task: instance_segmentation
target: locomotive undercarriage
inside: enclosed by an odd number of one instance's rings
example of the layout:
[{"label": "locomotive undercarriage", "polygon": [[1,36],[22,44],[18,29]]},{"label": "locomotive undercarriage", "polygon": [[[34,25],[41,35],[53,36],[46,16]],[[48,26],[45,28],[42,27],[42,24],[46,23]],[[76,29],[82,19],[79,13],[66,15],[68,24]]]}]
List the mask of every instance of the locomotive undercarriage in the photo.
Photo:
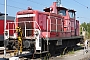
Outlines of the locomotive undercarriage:
[{"label": "locomotive undercarriage", "polygon": [[[77,38],[78,37],[67,39],[62,39],[62,41],[54,40],[50,40],[52,39],[48,40],[48,46],[47,44],[47,40],[42,38],[40,40],[41,52],[41,53],[47,51],[53,56],[57,55],[64,54],[70,49],[74,49],[74,47],[78,45],[75,45],[80,42],[81,42],[82,37]],[[29,51],[29,52],[34,54],[39,53],[40,53],[40,52],[38,49],[36,52],[35,48],[36,50],[35,43],[35,39],[30,40],[32,39],[26,39],[24,40],[23,41],[23,51]],[[9,47],[9,49],[15,49],[15,44],[16,46],[15,40],[10,40],[8,45]],[[60,40],[60,39],[59,38],[59,40]],[[17,40],[16,39],[16,41],[17,41]]]},{"label": "locomotive undercarriage", "polygon": [[[27,39],[23,40],[22,46],[23,44],[22,50],[24,51],[28,51],[32,53],[34,53],[35,47],[35,40],[29,40],[31,39],[27,40],[29,39],[25,40]],[[18,45],[18,40],[16,39],[14,40],[9,40],[8,43],[7,48],[10,50],[15,50],[17,47],[19,51],[20,49]]]},{"label": "locomotive undercarriage", "polygon": [[[59,55],[62,54],[64,54],[62,53],[68,51],[66,50],[74,49],[77,45],[79,43],[82,41],[82,37],[80,36],[77,37],[79,38],[75,37],[70,38],[72,37],[68,37],[68,39],[65,39],[61,38],[63,39],[51,40],[52,39],[48,40],[48,47],[47,44],[47,40],[44,40],[43,38],[42,42],[43,46],[42,44],[42,50],[45,51],[45,50],[51,52],[49,53],[53,56],[59,54]],[[59,41],[60,40],[62,41]]]}]

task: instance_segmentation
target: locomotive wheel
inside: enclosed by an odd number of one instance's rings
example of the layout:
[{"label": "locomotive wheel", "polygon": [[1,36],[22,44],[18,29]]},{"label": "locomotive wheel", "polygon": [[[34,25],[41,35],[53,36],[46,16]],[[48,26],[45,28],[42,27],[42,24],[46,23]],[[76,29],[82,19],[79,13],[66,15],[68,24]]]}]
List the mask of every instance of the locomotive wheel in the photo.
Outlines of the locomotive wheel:
[{"label": "locomotive wheel", "polygon": [[7,47],[9,50],[13,50],[14,44],[14,42],[9,42],[7,46]]}]

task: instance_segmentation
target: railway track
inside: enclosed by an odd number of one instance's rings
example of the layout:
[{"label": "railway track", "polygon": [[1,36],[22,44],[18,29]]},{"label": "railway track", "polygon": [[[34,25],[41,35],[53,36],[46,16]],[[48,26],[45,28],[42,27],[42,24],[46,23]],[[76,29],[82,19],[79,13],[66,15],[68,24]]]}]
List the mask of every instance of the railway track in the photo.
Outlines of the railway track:
[{"label": "railway track", "polygon": [[[16,51],[14,50],[6,50],[6,53],[10,53]],[[4,50],[0,50],[0,54],[4,54]]]}]

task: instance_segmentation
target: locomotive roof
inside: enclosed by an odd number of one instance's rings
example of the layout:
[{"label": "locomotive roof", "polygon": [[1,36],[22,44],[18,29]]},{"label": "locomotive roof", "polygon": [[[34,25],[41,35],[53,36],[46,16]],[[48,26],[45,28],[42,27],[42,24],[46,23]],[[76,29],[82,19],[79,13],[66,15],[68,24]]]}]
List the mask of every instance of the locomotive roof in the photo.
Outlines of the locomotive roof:
[{"label": "locomotive roof", "polygon": [[63,7],[57,7],[57,9],[61,9],[68,10],[67,8]]},{"label": "locomotive roof", "polygon": [[[9,20],[14,21],[15,17],[10,16],[6,15],[8,21]],[[0,16],[0,20],[4,20],[5,15],[1,15],[3,16]]]},{"label": "locomotive roof", "polygon": [[68,9],[69,11],[76,12],[74,9]]},{"label": "locomotive roof", "polygon": [[[47,6],[44,10],[43,8],[43,11],[50,12],[50,7],[47,8]],[[62,9],[67,10],[69,10],[67,8],[63,7],[57,7],[58,10]]]},{"label": "locomotive roof", "polygon": [[47,8],[47,6],[44,10],[43,8],[43,11],[50,12],[50,7]]},{"label": "locomotive roof", "polygon": [[17,11],[17,15],[30,14],[35,14],[39,13],[49,15],[62,18],[62,16],[57,14],[48,12],[44,12],[36,10],[23,10],[18,12]]},{"label": "locomotive roof", "polygon": [[[5,13],[1,13],[0,11],[0,20],[4,20],[5,18]],[[11,20],[14,21],[15,17],[9,16],[7,15],[9,14],[6,14],[7,20]]]},{"label": "locomotive roof", "polygon": [[[0,16],[5,15],[5,14],[0,12]],[[7,13],[6,15],[8,15]]]}]

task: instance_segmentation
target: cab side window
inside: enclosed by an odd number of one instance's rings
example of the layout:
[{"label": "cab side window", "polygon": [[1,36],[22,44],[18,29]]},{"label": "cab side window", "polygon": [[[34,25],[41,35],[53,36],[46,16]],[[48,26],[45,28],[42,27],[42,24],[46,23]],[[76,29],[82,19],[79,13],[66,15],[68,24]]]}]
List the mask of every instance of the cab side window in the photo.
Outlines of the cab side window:
[{"label": "cab side window", "polygon": [[74,18],[74,12],[69,12],[69,14],[70,18]]}]

